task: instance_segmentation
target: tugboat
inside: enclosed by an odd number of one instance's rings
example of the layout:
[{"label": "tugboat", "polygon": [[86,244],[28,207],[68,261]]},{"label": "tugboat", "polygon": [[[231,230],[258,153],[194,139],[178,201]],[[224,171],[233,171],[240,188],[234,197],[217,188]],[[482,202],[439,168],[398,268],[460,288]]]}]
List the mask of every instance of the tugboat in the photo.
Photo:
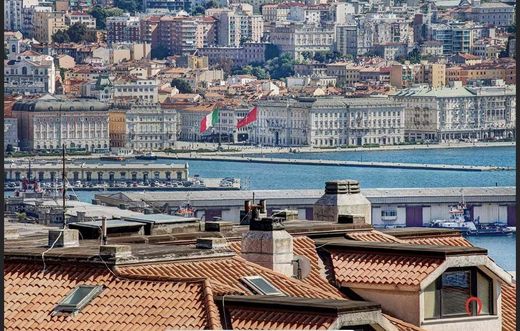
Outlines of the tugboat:
[{"label": "tugboat", "polygon": [[456,230],[460,231],[464,234],[475,234],[477,231],[477,227],[473,221],[466,219],[465,215],[466,205],[462,202],[456,207],[452,207],[449,212],[451,217],[447,220],[443,219],[431,221],[430,227],[439,228],[444,228]]},{"label": "tugboat", "polygon": [[125,156],[116,154],[106,154],[102,156],[98,159],[105,161],[123,161],[127,158]]}]

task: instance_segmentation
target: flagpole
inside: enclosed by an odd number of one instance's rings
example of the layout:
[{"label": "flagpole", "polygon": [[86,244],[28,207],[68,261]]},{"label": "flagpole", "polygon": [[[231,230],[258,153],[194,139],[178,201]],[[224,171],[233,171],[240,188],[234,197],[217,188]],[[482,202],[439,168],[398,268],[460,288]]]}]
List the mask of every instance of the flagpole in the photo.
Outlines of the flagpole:
[{"label": "flagpole", "polygon": [[218,116],[219,120],[218,137],[218,150],[220,153],[221,149],[221,117],[220,110],[217,111],[219,111]]}]

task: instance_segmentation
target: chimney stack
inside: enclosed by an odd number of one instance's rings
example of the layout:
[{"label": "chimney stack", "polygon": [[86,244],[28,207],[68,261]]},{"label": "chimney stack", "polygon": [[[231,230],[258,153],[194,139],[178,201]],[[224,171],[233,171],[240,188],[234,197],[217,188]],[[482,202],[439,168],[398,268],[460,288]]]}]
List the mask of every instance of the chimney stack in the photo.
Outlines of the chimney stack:
[{"label": "chimney stack", "polygon": [[241,256],[245,259],[251,262],[281,273],[292,278],[293,274],[293,238],[284,228],[283,224],[275,221],[271,218],[263,218],[259,220],[251,220],[249,231],[243,235],[241,249]]},{"label": "chimney stack", "polygon": [[313,210],[313,221],[325,221],[337,223],[354,224],[371,224],[371,204],[369,200],[361,194],[360,189],[359,182],[355,180],[338,180],[326,182],[325,193],[314,205]]}]

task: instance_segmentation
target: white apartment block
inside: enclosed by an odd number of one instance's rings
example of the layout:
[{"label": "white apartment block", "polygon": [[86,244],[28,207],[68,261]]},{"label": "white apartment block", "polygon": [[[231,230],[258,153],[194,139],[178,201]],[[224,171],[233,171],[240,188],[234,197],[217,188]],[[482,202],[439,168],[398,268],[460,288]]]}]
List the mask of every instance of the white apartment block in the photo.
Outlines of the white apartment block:
[{"label": "white apartment block", "polygon": [[60,149],[63,143],[67,149],[85,149],[89,151],[106,150],[109,146],[109,129],[108,106],[98,101],[45,99],[41,100],[21,101],[16,102],[13,107],[13,114],[17,119],[21,150],[51,150]]},{"label": "white apartment block", "polygon": [[221,46],[233,46],[237,47],[246,42],[260,42],[262,38],[264,30],[264,23],[261,15],[253,15],[237,8],[233,10],[230,9],[221,11],[216,15],[217,21],[217,43]]},{"label": "white apartment block", "polygon": [[289,53],[294,59],[301,60],[302,58],[302,52],[309,52],[313,54],[317,52],[326,52],[333,51],[334,47],[334,30],[333,28],[291,23],[291,24],[276,26],[270,34],[271,42],[280,47],[280,50],[285,53]]},{"label": "white apartment block", "polygon": [[122,79],[118,79],[113,82],[111,88],[111,95],[112,99],[117,100],[133,100],[140,103],[158,103],[158,82],[153,79],[142,79],[130,80]]},{"label": "white apartment block", "polygon": [[[51,56],[29,51],[18,53],[19,47],[14,50],[10,48],[10,59],[4,62],[4,93],[9,94],[55,94],[55,83],[56,73],[53,59]],[[20,41],[9,46],[20,47]]]},{"label": "white apartment block", "polygon": [[23,26],[23,10],[28,7],[35,6],[39,4],[39,0],[5,0],[4,5],[4,30],[9,31],[21,31]]},{"label": "white apartment block", "polygon": [[176,111],[173,109],[162,109],[159,104],[150,104],[148,105],[133,105],[126,113],[126,132],[128,140],[126,147],[133,150],[142,151],[148,151],[169,148],[175,145],[177,130],[177,122]]},{"label": "white apartment block", "polygon": [[96,19],[92,16],[87,14],[81,13],[71,12],[73,13],[67,13],[65,16],[65,24],[69,26],[71,26],[77,23],[85,25],[87,29],[96,29]]},{"label": "white apartment block", "polygon": [[[413,135],[410,139],[424,139],[425,134],[433,134],[432,138],[437,140],[444,141],[459,139],[484,139],[494,137],[502,137],[507,138],[514,137],[516,129],[515,125],[516,117],[516,93],[514,85],[501,85],[486,87],[463,87],[458,81],[450,87],[433,89],[423,86],[401,90],[392,97],[404,105],[407,113],[413,114],[413,118],[407,118],[406,130],[407,136]],[[429,123],[423,128],[426,132],[421,132],[416,126],[426,119]]]}]

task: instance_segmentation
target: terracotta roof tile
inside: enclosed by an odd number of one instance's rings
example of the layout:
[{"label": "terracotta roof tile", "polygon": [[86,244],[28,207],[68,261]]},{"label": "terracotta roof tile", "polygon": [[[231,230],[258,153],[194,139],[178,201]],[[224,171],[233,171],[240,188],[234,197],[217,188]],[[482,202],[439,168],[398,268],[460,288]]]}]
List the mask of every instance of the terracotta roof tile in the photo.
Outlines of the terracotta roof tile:
[{"label": "terracotta roof tile", "polygon": [[423,331],[425,330],[421,328],[409,323],[403,321],[389,315],[385,314],[382,314],[400,331]]},{"label": "terracotta roof tile", "polygon": [[226,312],[231,323],[227,328],[242,330],[294,330],[298,329],[315,330],[326,330],[333,324],[337,317],[333,315],[305,312],[300,313],[296,312],[267,310],[268,309],[262,309],[239,307],[226,308]]},{"label": "terracotta roof tile", "polygon": [[[5,263],[5,278],[6,291],[4,300],[6,309],[4,322],[7,330],[127,330],[132,329],[163,330],[167,328],[210,329],[221,327],[209,282],[203,280],[173,281],[160,281],[149,279],[125,279],[117,277],[106,269],[92,266],[49,264],[44,275],[41,264],[9,261]],[[75,287],[81,284],[90,284],[103,285],[105,289],[75,316],[51,316],[52,309]]]},{"label": "terracotta roof tile", "polygon": [[378,242],[401,243],[403,243],[403,241],[392,236],[375,230],[371,230],[367,231],[362,231],[348,232],[345,234],[345,238],[359,241]]},{"label": "terracotta roof tile", "polygon": [[471,243],[463,237],[459,235],[448,235],[446,236],[427,237],[421,238],[401,238],[401,240],[409,244],[424,245],[456,246],[461,247],[474,247]]},{"label": "terracotta roof tile", "polygon": [[516,281],[513,285],[502,284],[502,331],[516,331]]},{"label": "terracotta roof tile", "polygon": [[335,274],[336,280],[344,286],[359,284],[372,285],[370,284],[383,285],[406,286],[418,287],[421,281],[437,268],[443,261],[442,259],[429,257],[386,254],[374,252],[353,252],[331,249],[330,251],[333,269]]},{"label": "terracotta roof tile", "polygon": [[[287,277],[281,274],[247,261],[241,257],[235,256],[231,258],[221,259],[210,259],[202,261],[178,262],[173,262],[153,265],[131,266],[124,266],[117,268],[118,272],[124,275],[142,276],[143,275],[176,277],[180,278],[187,277],[196,277],[207,278],[215,289],[215,286],[220,290],[224,290],[228,289],[236,293],[248,294],[250,295],[254,294],[241,283],[241,278],[247,276],[253,276],[257,275],[262,276],[287,295],[296,297],[319,298],[342,298],[340,292],[325,291],[293,278]],[[230,294],[229,292],[217,294]]]},{"label": "terracotta roof tile", "polygon": [[[293,241],[294,254],[307,257],[309,259],[311,266],[311,270],[308,276],[301,281],[322,291],[330,293],[335,296],[345,297],[339,290],[327,281],[325,275],[322,276],[320,271],[321,269],[319,263],[321,262],[316,252],[315,243],[311,238],[304,236],[294,236]],[[230,242],[229,247],[239,255],[241,251],[241,241]]]}]

